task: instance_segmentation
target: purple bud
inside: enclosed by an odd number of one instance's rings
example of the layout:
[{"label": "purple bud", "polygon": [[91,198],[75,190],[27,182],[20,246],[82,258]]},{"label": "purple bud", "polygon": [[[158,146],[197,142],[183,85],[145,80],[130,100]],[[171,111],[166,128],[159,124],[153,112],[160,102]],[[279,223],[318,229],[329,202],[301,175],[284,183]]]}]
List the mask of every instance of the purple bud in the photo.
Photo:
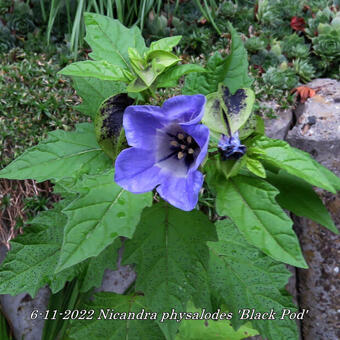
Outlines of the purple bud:
[{"label": "purple bud", "polygon": [[222,136],[218,144],[219,149],[223,160],[232,159],[236,160],[242,157],[246,152],[246,146],[242,145],[240,141],[238,132],[235,133],[235,134],[230,137],[223,135]]}]

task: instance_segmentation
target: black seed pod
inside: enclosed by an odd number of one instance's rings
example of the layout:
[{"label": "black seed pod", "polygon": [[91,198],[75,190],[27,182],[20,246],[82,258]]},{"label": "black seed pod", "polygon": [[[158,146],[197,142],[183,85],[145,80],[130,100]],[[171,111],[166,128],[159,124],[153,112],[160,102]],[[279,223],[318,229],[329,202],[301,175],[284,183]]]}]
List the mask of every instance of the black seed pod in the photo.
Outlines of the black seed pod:
[{"label": "black seed pod", "polygon": [[125,139],[125,135],[123,129],[123,115],[126,108],[134,103],[134,100],[128,97],[127,94],[119,94],[112,97],[103,102],[95,118],[95,128],[97,140],[102,149],[108,156],[114,160],[122,148]]}]

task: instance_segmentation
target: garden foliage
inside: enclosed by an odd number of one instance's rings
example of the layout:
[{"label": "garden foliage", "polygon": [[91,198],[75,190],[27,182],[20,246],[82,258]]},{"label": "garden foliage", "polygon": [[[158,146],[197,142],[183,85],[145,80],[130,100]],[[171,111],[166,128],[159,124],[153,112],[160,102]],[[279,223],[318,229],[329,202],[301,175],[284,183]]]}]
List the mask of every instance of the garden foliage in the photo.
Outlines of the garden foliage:
[{"label": "garden foliage", "polygon": [[[147,320],[72,320],[66,330],[70,339],[114,339],[198,339],[197,332],[202,339],[218,339],[217,333],[230,339],[241,339],[258,333],[269,339],[299,339],[295,320],[253,320],[251,324],[239,319],[239,309],[255,308],[257,312],[268,312],[273,308],[279,315],[285,307],[294,311],[292,299],[285,290],[289,274],[284,264],[307,268],[290,218],[283,209],[311,219],[336,232],[334,224],[312,186],[317,186],[333,193],[340,189],[340,179],[306,154],[283,141],[271,139],[264,135],[261,119],[252,113],[254,97],[248,72],[247,53],[237,32],[230,26],[231,39],[230,54],[226,57],[217,52],[209,59],[206,68],[192,64],[180,64],[180,58],[171,51],[180,42],[181,36],[174,36],[156,41],[147,47],[138,27],[126,28],[119,21],[88,12],[85,17],[87,33],[85,39],[91,47],[91,60],[70,64],[59,73],[73,77],[75,88],[83,99],[79,110],[92,118],[92,123],[79,123],[75,131],[54,131],[42,142],[26,151],[0,172],[1,178],[51,180],[55,185],[54,190],[63,198],[51,210],[42,212],[30,222],[24,233],[12,241],[10,252],[0,268],[0,293],[15,295],[26,291],[34,297],[39,289],[48,283],[54,295],[62,290],[66,282],[76,280],[80,294],[74,308],[99,311],[108,308],[121,313],[146,311],[159,314]],[[127,144],[136,148],[144,136],[147,145],[151,126],[128,125],[127,112],[138,122],[138,116],[153,120],[159,134],[172,115],[176,117],[167,133],[171,135],[175,125],[177,130],[171,145],[177,148],[184,137],[192,148],[185,156],[175,148],[178,163],[184,156],[199,179],[182,191],[178,179],[173,187],[169,184],[178,174],[173,162],[164,170],[171,172],[161,191],[155,178],[149,178],[153,185],[144,193],[117,174],[124,167],[129,173],[146,160],[132,159],[126,164]],[[115,269],[122,237],[126,238],[122,263],[135,265],[137,280],[125,295],[98,293],[89,299],[93,287],[98,287],[105,268]],[[215,201],[213,213],[208,218],[204,199],[200,200],[193,211],[185,211],[180,200],[172,204],[182,209],[175,208],[160,198],[172,203],[172,196],[190,195],[194,204],[202,193]],[[182,76],[186,76],[183,95],[166,101],[162,108],[148,105],[158,100],[158,89],[175,86]],[[207,328],[198,317],[202,309],[212,314],[218,310],[233,314],[232,322],[209,320]],[[188,313],[187,321],[161,320],[162,312],[171,313],[171,309]],[[210,141],[206,151],[194,129],[210,129]],[[189,106],[191,117],[187,117],[186,107],[177,103],[199,99],[201,104]],[[205,111],[194,113],[197,107],[201,108],[205,100]],[[150,190],[157,185],[158,194]],[[142,150],[152,150],[150,144]],[[207,184],[201,190],[203,178]],[[199,158],[205,151],[205,160]]]},{"label": "garden foliage", "polygon": [[[181,52],[200,56],[207,55],[212,51],[224,51],[228,38],[228,20],[232,23],[237,30],[242,33],[249,56],[251,66],[268,74],[264,79],[265,85],[280,89],[291,89],[297,85],[299,81],[305,83],[317,77],[323,77],[338,78],[340,64],[338,54],[340,44],[339,13],[339,2],[335,0],[303,0],[299,1],[291,0],[285,0],[233,1],[226,0],[218,2],[217,6],[210,6],[215,25],[218,29],[218,32],[207,22],[202,19],[200,12],[190,1],[181,5],[181,11],[175,12],[169,27],[165,16],[156,16],[148,23],[146,32],[153,38],[158,38],[172,34],[182,34],[183,38],[180,43]],[[172,6],[166,7],[168,11],[172,11]]]}]

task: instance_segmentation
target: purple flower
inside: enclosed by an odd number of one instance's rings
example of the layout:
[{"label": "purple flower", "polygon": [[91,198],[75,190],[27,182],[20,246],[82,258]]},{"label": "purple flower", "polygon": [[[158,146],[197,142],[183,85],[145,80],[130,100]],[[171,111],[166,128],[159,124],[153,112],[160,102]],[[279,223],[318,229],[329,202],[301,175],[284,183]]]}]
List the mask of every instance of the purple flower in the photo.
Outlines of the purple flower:
[{"label": "purple flower", "polygon": [[224,160],[230,159],[234,159],[236,160],[240,158],[245,154],[246,150],[246,146],[242,145],[240,141],[238,132],[235,133],[230,137],[223,135],[222,136],[218,144],[218,146],[221,152],[222,158]]},{"label": "purple flower", "polygon": [[162,107],[145,105],[130,106],[124,111],[123,124],[128,144],[133,147],[123,150],[119,155],[115,164],[115,182],[127,190],[134,193],[147,192],[155,188],[163,199],[178,208],[188,211],[194,208],[198,200],[198,195],[203,183],[203,175],[197,170],[207,153],[209,138],[209,129],[200,123],[204,112],[205,96],[201,95],[194,95],[190,96],[182,95],[166,100]]}]

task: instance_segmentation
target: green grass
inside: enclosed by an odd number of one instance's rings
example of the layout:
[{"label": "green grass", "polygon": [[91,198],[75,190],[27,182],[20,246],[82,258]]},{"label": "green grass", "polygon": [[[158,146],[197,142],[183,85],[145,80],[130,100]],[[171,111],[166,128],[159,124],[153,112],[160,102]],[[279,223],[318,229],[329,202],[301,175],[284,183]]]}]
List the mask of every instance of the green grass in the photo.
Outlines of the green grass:
[{"label": "green grass", "polygon": [[13,338],[10,332],[9,333],[9,328],[6,319],[3,314],[0,308],[0,339],[3,340],[13,340]]},{"label": "green grass", "polygon": [[39,140],[43,139],[48,131],[58,129],[69,130],[79,121],[85,121],[83,117],[77,114],[73,107],[79,100],[69,82],[56,76],[56,72],[61,68],[54,58],[49,59],[45,54],[38,54],[27,52],[21,49],[14,49],[9,53],[0,55],[1,64],[0,71],[0,167],[3,167],[29,147],[37,144]]}]

